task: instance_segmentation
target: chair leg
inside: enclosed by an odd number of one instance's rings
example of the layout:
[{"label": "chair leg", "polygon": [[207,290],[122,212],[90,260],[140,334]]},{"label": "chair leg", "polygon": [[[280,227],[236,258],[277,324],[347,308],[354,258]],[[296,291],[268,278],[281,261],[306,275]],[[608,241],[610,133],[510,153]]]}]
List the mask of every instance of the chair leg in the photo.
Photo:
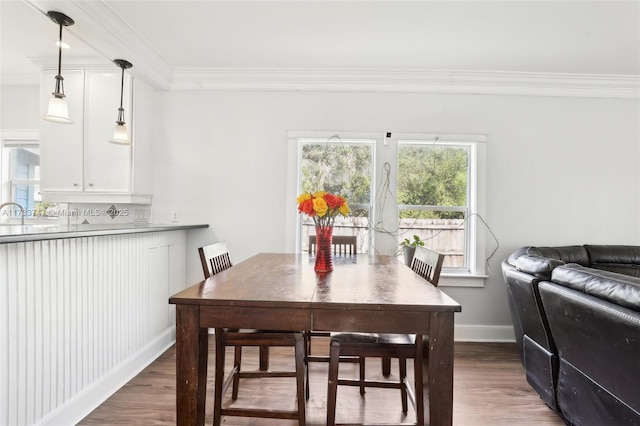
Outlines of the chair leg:
[{"label": "chair leg", "polygon": [[223,329],[215,329],[215,369],[214,392],[214,402],[213,425],[216,426],[220,426],[221,424],[222,392],[224,377],[225,349],[224,345]]},{"label": "chair leg", "polygon": [[297,334],[295,341],[295,360],[296,376],[297,392],[298,422],[300,426],[306,425],[306,417],[305,408],[307,396],[305,390],[305,374],[304,370],[308,367],[305,364],[305,352],[306,352],[304,339],[302,334]]},{"label": "chair leg", "polygon": [[406,381],[406,375],[407,371],[406,364],[406,358],[399,358],[398,362],[399,364],[399,371],[400,373],[399,382],[401,385],[401,394],[402,410],[405,415],[408,411],[407,394],[407,390],[405,385]]},{"label": "chair leg", "polygon": [[305,375],[305,399],[308,400],[310,396],[310,392],[309,367],[308,357],[311,352],[311,341],[310,332],[306,331],[303,333],[304,343],[304,348],[305,354],[304,352]]},{"label": "chair leg", "polygon": [[335,426],[336,405],[337,399],[338,373],[340,347],[338,343],[332,343],[330,349],[329,372],[328,376],[327,409],[327,426]]},{"label": "chair leg", "polygon": [[269,347],[267,346],[261,346],[259,350],[259,369],[263,371],[264,371],[268,370],[269,366]]},{"label": "chair leg", "polygon": [[423,386],[424,372],[424,367],[423,363],[424,357],[424,348],[422,335],[416,335],[416,355],[414,361],[414,368],[415,384],[414,384],[416,404],[416,417],[418,426],[424,426],[424,419],[425,415],[424,411],[424,390]]},{"label": "chair leg", "polygon": [[234,346],[234,369],[236,372],[233,379],[232,392],[232,399],[233,401],[237,400],[239,387],[239,377],[241,369],[242,355],[242,346]]},{"label": "chair leg", "polygon": [[384,357],[381,359],[382,369],[382,373],[384,377],[389,377],[391,373],[391,358],[389,357]]},{"label": "chair leg", "polygon": [[365,395],[365,362],[366,358],[364,357],[359,357],[359,381],[360,395],[363,396]]}]

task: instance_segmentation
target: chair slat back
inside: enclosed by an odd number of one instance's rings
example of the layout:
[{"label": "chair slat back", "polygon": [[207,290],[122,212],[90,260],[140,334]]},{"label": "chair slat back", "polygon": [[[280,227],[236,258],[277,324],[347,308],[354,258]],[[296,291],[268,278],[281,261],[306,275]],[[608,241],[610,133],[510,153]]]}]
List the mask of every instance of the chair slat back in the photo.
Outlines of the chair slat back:
[{"label": "chair slat back", "polygon": [[[353,256],[357,254],[357,236],[345,236],[341,235],[339,236],[332,236],[332,242],[333,254],[337,256]],[[309,253],[315,256],[316,250],[316,235],[309,235]]]},{"label": "chair slat back", "polygon": [[205,279],[231,267],[232,265],[226,242],[221,242],[201,247],[198,249],[202,266]]},{"label": "chair slat back", "polygon": [[417,246],[411,265],[411,269],[432,284],[437,287],[441,271],[444,258],[444,255],[430,249],[421,246]]}]

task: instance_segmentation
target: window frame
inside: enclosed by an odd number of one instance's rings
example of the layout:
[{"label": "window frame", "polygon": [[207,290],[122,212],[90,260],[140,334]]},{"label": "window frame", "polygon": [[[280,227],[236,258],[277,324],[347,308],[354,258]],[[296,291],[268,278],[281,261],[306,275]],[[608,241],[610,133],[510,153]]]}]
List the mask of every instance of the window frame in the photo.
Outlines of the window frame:
[{"label": "window frame", "polygon": [[[371,192],[370,221],[374,228],[371,233],[371,253],[392,255],[400,253],[397,238],[399,215],[397,200],[398,141],[425,141],[463,145],[469,145],[469,159],[468,180],[473,183],[473,188],[468,188],[468,203],[470,211],[468,218],[469,246],[472,250],[468,258],[468,266],[467,270],[451,269],[443,270],[439,285],[446,287],[483,287],[487,277],[486,238],[487,233],[486,216],[486,151],[487,135],[481,134],[398,132],[347,132],[290,131],[288,133],[288,154],[289,164],[287,178],[287,205],[296,205],[295,201],[300,187],[300,162],[299,139],[318,139],[327,140],[336,134],[343,140],[363,139],[375,141],[374,152],[374,163]],[[300,253],[300,218],[295,208],[289,208],[286,222],[286,249],[290,252]],[[393,191],[391,201],[380,195],[386,182]],[[392,174],[385,176],[390,162]]]},{"label": "window frame", "polygon": [[[0,203],[11,202],[17,202],[15,199],[15,188],[19,185],[33,185],[35,190],[40,184],[40,179],[15,179],[15,157],[10,150],[21,148],[37,148],[40,156],[39,148],[40,148],[39,132],[34,130],[8,129],[0,131],[0,162],[2,165],[2,176],[0,176]],[[24,206],[28,213],[25,217],[25,222],[29,221],[33,219],[33,215],[28,206]]]},{"label": "window frame", "polygon": [[[8,149],[12,150],[9,160],[9,189],[10,193],[9,200],[12,202],[18,202],[16,195],[17,186],[32,186],[34,194],[32,196],[34,204],[32,205],[21,203],[28,212],[32,212],[35,208],[35,204],[38,200],[34,198],[40,187],[40,179],[25,179],[15,178],[17,165],[16,162],[17,149],[24,148],[38,149],[37,155],[40,156],[39,143],[36,141],[32,143],[11,144],[8,146],[3,146],[3,149]],[[27,218],[32,217],[31,213]]]},{"label": "window frame", "polygon": [[[371,185],[369,191],[369,204],[357,203],[348,202],[351,209],[367,209],[369,222],[374,220],[373,202],[375,183],[376,157],[376,137],[364,137],[363,134],[346,134],[343,132],[339,135],[335,133],[329,136],[315,134],[305,133],[306,136],[302,136],[294,138],[297,152],[296,167],[296,196],[302,192],[302,171],[301,167],[303,151],[303,145],[308,144],[317,145],[330,144],[337,145],[341,143],[352,145],[360,145],[369,146],[371,150]],[[303,219],[302,215],[298,214],[296,222],[296,240],[295,242],[296,252],[301,252],[303,243],[301,238],[302,234]],[[370,231],[367,236],[368,242],[368,247],[374,247],[374,237]]]},{"label": "window frame", "polygon": [[[466,185],[465,204],[453,206],[427,205],[417,205],[397,204],[398,212],[398,221],[401,220],[400,213],[406,210],[440,212],[461,212],[464,216],[463,257],[463,265],[460,267],[443,267],[443,274],[468,274],[475,270],[475,229],[471,224],[472,212],[476,211],[476,206],[472,204],[478,198],[473,195],[476,193],[477,182],[474,178],[473,168],[477,162],[475,144],[467,142],[451,141],[408,139],[398,139],[398,156],[396,172],[399,177],[400,157],[401,151],[403,147],[423,147],[427,148],[436,147],[452,147],[464,150],[466,162]],[[396,194],[397,196],[398,187],[396,187]]]}]

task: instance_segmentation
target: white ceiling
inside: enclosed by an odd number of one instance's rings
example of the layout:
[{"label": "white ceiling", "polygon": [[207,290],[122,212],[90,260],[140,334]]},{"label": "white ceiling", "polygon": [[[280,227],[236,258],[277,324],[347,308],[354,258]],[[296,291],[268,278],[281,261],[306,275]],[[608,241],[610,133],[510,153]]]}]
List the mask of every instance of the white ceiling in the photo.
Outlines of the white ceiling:
[{"label": "white ceiling", "polygon": [[[3,82],[38,74],[38,68],[29,58],[47,57],[55,63],[57,26],[39,11],[56,10],[68,13],[77,23],[64,31],[63,39],[73,46],[63,52],[63,62],[90,55],[108,63],[109,56],[134,47],[170,69],[193,68],[303,69],[484,70],[523,72],[640,75],[640,1],[398,1],[319,1],[291,0],[287,1],[93,0],[82,1],[0,0],[1,69]],[[109,31],[99,27],[102,22],[123,39],[109,40]]]}]

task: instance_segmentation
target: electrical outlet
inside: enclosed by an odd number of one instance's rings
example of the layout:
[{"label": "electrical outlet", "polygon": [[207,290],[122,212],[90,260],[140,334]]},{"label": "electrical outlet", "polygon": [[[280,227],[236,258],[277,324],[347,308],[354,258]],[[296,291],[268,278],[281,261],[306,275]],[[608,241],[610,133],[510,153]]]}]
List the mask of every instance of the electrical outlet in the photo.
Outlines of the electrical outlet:
[{"label": "electrical outlet", "polygon": [[178,222],[179,220],[179,215],[178,211],[173,211],[171,217],[171,221],[174,222]]}]

